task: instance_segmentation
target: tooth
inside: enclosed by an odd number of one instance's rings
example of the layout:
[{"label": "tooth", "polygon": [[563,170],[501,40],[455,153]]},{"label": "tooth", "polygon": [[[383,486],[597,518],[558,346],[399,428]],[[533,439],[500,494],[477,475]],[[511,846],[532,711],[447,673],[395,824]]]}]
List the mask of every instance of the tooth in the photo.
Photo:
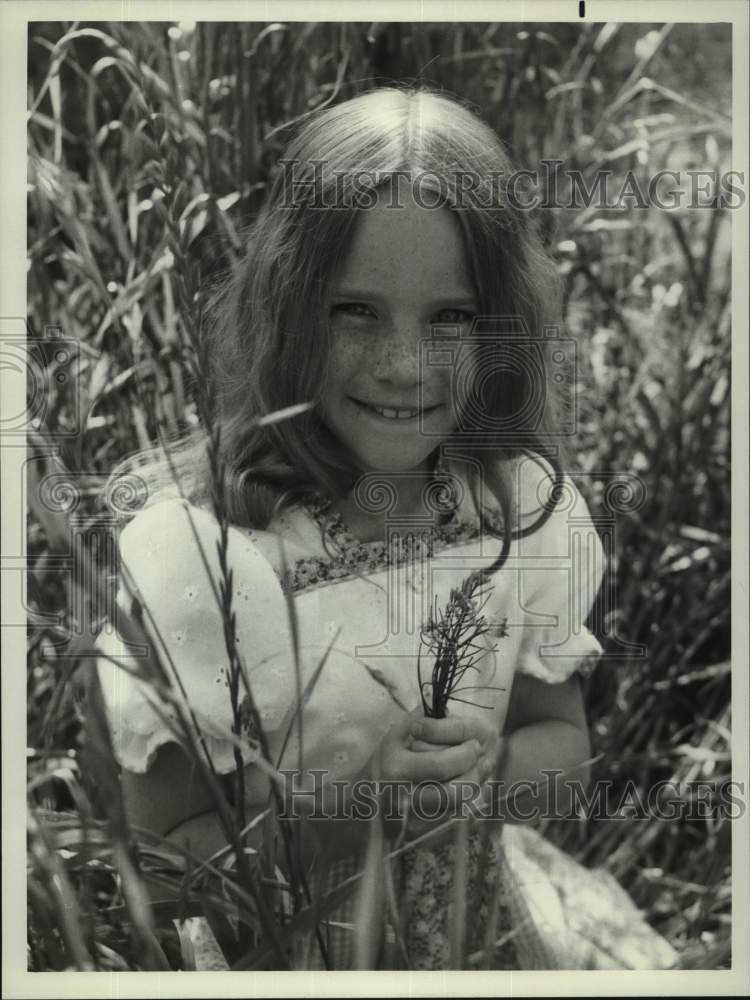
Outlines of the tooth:
[{"label": "tooth", "polygon": [[416,415],[419,411],[415,410],[384,408],[373,406],[372,408],[378,413],[388,419],[409,419]]}]

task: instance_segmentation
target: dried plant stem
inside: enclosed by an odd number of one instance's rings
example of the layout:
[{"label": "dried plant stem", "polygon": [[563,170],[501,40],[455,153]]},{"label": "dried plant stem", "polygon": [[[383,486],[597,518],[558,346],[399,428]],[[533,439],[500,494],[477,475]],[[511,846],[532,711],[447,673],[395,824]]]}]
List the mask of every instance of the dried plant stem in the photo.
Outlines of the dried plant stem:
[{"label": "dried plant stem", "polygon": [[490,629],[482,614],[490,594],[482,589],[487,584],[482,573],[475,573],[467,577],[459,588],[451,590],[447,608],[442,612],[436,605],[428,621],[422,628],[422,643],[435,658],[430,682],[423,682],[421,676],[421,648],[417,664],[420,692],[425,716],[444,719],[449,700],[464,701],[457,696],[459,691],[478,689],[479,686],[459,687],[466,673],[471,670],[477,671],[476,661],[488,651],[478,642]]}]

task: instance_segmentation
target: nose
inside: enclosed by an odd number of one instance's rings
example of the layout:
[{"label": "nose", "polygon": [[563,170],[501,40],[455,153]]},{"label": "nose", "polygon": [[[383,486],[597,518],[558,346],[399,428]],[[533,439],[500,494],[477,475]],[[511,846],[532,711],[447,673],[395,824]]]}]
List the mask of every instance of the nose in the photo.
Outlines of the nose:
[{"label": "nose", "polygon": [[372,360],[372,375],[378,382],[404,388],[409,388],[420,385],[422,379],[420,351],[422,335],[417,326],[409,325],[393,331],[378,340],[378,348]]}]

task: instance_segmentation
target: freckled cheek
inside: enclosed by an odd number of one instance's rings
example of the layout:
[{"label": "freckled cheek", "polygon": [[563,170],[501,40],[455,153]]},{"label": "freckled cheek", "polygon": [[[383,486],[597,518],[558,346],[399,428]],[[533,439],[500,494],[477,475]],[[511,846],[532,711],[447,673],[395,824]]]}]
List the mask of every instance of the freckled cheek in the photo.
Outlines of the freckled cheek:
[{"label": "freckled cheek", "polygon": [[425,380],[425,396],[429,399],[434,399],[440,402],[451,411],[456,412],[455,398],[456,394],[455,387],[455,378],[453,370],[449,368],[440,368],[433,373],[433,378]]},{"label": "freckled cheek", "polygon": [[326,385],[328,390],[344,390],[356,375],[369,367],[372,352],[368,352],[361,347],[349,341],[345,341],[341,338],[336,338],[333,345],[329,356],[326,373]]}]

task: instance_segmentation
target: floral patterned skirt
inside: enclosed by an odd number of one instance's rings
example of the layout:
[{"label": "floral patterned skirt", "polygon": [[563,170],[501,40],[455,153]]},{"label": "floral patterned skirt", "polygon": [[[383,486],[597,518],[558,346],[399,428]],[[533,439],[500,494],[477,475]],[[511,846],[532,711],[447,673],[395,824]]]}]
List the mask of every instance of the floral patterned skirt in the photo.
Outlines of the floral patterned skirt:
[{"label": "floral patterned skirt", "polygon": [[[521,969],[503,879],[503,853],[498,832],[481,831],[434,846],[428,844],[407,849],[391,862],[388,877],[393,894],[389,900],[387,887],[380,901],[377,958],[373,963],[372,969],[427,971],[465,968],[516,970]],[[324,927],[330,969],[355,969],[357,895],[356,891],[331,914]],[[362,859],[353,857],[339,861],[331,867],[326,885],[330,890],[362,869]],[[318,948],[307,949],[302,967],[315,970],[325,968]]]},{"label": "floral patterned skirt", "polygon": [[[626,892],[605,868],[587,869],[540,834],[526,827],[460,824],[453,840],[404,848],[378,868],[378,903],[360,911],[357,888],[318,925],[327,953],[327,965],[312,933],[297,942],[293,966],[301,970],[349,970],[354,969],[431,971],[468,970],[596,969],[653,970],[673,968],[678,958],[676,950],[647,923]],[[363,870],[362,856],[352,856],[332,864],[325,878],[314,875],[309,882],[314,896],[336,888]],[[212,968],[213,952],[196,946],[197,968]],[[357,944],[365,930],[370,956],[365,964],[357,955]]]},{"label": "floral patterned skirt", "polygon": [[406,852],[401,859],[401,887],[402,931],[410,968],[416,971],[447,970],[463,968],[517,970],[521,968],[506,890],[503,880],[503,855],[497,832],[486,831],[469,834],[464,840],[459,833],[455,840],[432,847],[428,845]]},{"label": "floral patterned skirt", "polygon": [[[396,904],[382,907],[382,943],[373,968],[421,971],[469,969],[484,970],[614,969],[653,970],[673,968],[678,956],[673,947],[648,924],[629,896],[606,869],[588,869],[532,828],[480,825],[458,827],[453,841],[407,848],[392,862],[391,883]],[[355,968],[356,893],[333,917],[329,968]],[[331,874],[332,885],[362,869],[352,858]],[[325,968],[314,961],[308,968]]]}]

